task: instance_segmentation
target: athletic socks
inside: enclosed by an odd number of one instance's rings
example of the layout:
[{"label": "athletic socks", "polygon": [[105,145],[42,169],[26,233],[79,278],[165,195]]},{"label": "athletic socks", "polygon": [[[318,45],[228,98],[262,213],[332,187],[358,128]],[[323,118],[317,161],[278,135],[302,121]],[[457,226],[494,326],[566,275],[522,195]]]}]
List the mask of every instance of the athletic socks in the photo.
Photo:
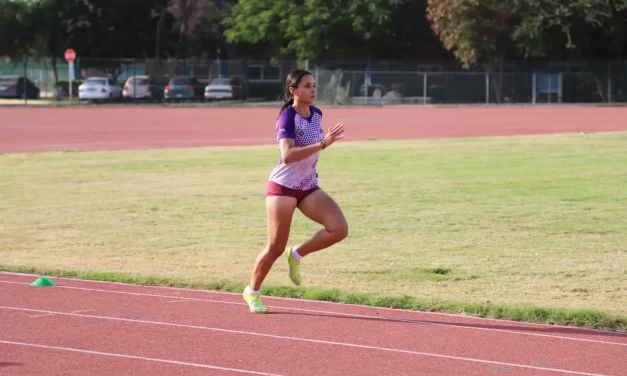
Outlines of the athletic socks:
[{"label": "athletic socks", "polygon": [[299,254],[298,253],[296,248],[294,247],[292,247],[291,252],[291,256],[298,261],[300,261],[302,258],[303,257]]},{"label": "athletic socks", "polygon": [[250,285],[247,285],[245,289],[245,292],[248,294],[257,295],[261,292],[260,291],[256,291],[251,288]]},{"label": "athletic socks", "polygon": [[[303,258],[302,257],[297,251],[296,247],[292,247],[291,250],[291,255],[295,260],[299,261]],[[247,285],[245,289],[245,293],[253,295],[257,295],[260,294],[260,291],[256,291],[252,289],[250,285]]]}]

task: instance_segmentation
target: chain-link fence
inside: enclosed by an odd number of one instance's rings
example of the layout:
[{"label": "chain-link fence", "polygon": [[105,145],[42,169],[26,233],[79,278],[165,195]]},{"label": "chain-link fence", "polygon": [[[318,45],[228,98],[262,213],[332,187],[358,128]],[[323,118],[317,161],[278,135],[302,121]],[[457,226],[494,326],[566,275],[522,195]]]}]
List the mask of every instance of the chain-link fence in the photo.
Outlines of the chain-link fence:
[{"label": "chain-link fence", "polygon": [[326,105],[369,105],[380,106],[402,104],[527,104],[550,103],[627,103],[627,61],[512,63],[481,66],[465,69],[454,63],[430,63],[397,61],[317,62],[234,60],[225,61],[194,59],[179,60],[133,59],[79,59],[71,65],[60,59],[21,58],[0,60],[0,98],[12,98],[16,100],[48,102],[110,102],[134,104],[141,103],[195,103],[274,104],[281,99],[285,77],[293,68],[302,67],[309,69],[315,75],[318,91],[318,103]]},{"label": "chain-link fence", "polygon": [[392,71],[336,68],[332,69],[315,67],[313,71],[316,76],[318,85],[321,90],[320,99],[336,105],[367,105],[418,104],[527,104],[550,103],[627,103],[627,60],[607,62],[577,63],[542,67],[509,65],[501,68],[466,71],[454,67],[432,64],[428,67],[420,66],[413,70]]}]

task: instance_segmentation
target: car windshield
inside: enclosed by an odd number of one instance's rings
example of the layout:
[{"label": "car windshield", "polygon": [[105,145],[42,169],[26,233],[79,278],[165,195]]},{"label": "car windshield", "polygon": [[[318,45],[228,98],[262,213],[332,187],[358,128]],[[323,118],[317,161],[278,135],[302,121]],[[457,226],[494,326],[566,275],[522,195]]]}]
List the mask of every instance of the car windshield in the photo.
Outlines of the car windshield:
[{"label": "car windshield", "polygon": [[135,79],[130,79],[129,82],[130,85],[139,85],[144,86],[149,85],[149,80],[145,78],[137,78]]},{"label": "car windshield", "polygon": [[184,78],[180,78],[176,79],[172,79],[170,82],[170,85],[177,85],[181,86],[181,85],[185,86],[190,84],[191,82],[191,80]]},{"label": "car windshield", "polygon": [[17,83],[17,78],[13,77],[0,77],[0,84],[13,84]]},{"label": "car windshield", "polygon": [[106,79],[90,78],[86,80],[85,83],[91,85],[106,85],[107,81]]},{"label": "car windshield", "polygon": [[214,79],[211,84],[216,85],[230,85],[230,80],[226,78],[221,78],[219,79]]}]

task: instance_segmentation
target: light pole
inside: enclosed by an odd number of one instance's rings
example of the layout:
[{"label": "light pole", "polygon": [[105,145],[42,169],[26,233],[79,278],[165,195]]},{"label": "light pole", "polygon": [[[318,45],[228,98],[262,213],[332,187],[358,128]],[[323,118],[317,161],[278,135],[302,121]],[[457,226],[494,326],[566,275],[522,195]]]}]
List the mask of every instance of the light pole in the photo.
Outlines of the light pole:
[{"label": "light pole", "polygon": [[[218,41],[217,55],[219,67],[218,68],[219,73],[219,77],[228,77],[228,70],[227,47],[224,41],[224,36],[223,34],[224,30],[221,22],[218,27],[219,32]],[[222,13],[225,6],[225,0],[218,0],[218,6],[220,10],[221,15],[220,20],[222,20]]]}]

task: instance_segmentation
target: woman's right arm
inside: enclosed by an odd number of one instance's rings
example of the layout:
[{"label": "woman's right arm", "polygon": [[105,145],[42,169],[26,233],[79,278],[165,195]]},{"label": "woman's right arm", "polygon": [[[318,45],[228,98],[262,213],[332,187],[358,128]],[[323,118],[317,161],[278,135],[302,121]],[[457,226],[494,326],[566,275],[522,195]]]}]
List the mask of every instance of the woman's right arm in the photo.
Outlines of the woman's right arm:
[{"label": "woman's right arm", "polygon": [[316,143],[303,147],[298,147],[294,146],[295,143],[293,138],[283,138],[279,141],[281,157],[284,163],[289,164],[304,159],[329,146],[339,139],[343,138],[343,133],[344,131],[343,124],[339,123],[330,129],[321,142]]},{"label": "woman's right arm", "polygon": [[294,139],[290,138],[284,138],[279,141],[281,157],[284,163],[288,164],[302,160],[314,154],[322,149],[322,142],[312,144],[304,147],[298,147],[294,146]]}]

